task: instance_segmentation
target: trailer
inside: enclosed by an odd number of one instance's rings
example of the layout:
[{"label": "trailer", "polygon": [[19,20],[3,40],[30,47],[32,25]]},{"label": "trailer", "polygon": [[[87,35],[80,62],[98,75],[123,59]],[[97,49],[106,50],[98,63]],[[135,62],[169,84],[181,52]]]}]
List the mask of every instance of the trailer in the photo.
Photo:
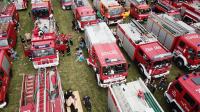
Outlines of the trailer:
[{"label": "trailer", "polygon": [[96,13],[90,4],[88,0],[73,0],[72,6],[72,10],[74,15],[75,23],[74,23],[78,30],[83,31],[84,31],[84,27],[88,25],[92,25],[98,23],[98,21],[96,17]]},{"label": "trailer", "polygon": [[24,75],[23,78],[21,95],[19,112],[65,112],[64,107],[64,95],[62,90],[61,81],[58,71],[56,67],[52,67],[50,68],[46,68],[38,69],[38,71],[36,75]]},{"label": "trailer", "polygon": [[93,0],[93,4],[94,8],[97,12],[98,17],[103,19],[108,25],[113,24],[119,23],[123,21],[123,13],[124,11],[122,6],[115,0]]},{"label": "trailer", "polygon": [[149,5],[145,3],[147,2],[144,0],[127,0],[126,3],[126,5],[130,7],[130,15],[135,19],[139,21],[147,20],[148,17],[151,11],[151,9]]},{"label": "trailer", "polygon": [[0,91],[1,89],[0,94],[0,108],[5,108],[3,107],[7,106],[8,102],[7,95],[9,85],[11,77],[12,77],[12,72],[11,68],[12,66],[11,61],[8,56],[6,52],[7,51],[1,50],[0,51],[0,72],[1,70],[0,75]]},{"label": "trailer", "polygon": [[126,83],[127,84],[118,84],[110,86],[109,85],[108,94],[108,108],[109,112],[164,112],[164,111],[161,107],[157,101],[146,86],[143,81],[139,78],[138,80]]},{"label": "trailer", "polygon": [[95,25],[85,27],[85,40],[88,51],[89,56],[87,60],[87,63],[94,69],[96,76],[98,85],[102,87],[107,87],[112,84],[117,83],[122,83],[126,81],[126,77],[128,76],[128,65],[126,60],[118,47],[116,43],[116,40],[109,28],[104,21]]},{"label": "trailer", "polygon": [[28,5],[28,1],[26,0],[11,0],[15,5],[16,9],[19,10],[27,9]]},{"label": "trailer", "polygon": [[120,47],[123,47],[126,52],[131,59],[131,60],[135,61],[140,73],[148,78],[157,78],[162,77],[168,75],[171,67],[171,63],[172,55],[166,48],[161,45],[157,39],[157,37],[151,33],[148,32],[140,23],[135,20],[131,20],[131,22],[129,23],[122,24],[118,24],[116,32],[116,37],[118,41],[117,43],[118,43]]},{"label": "trailer", "polygon": [[15,48],[17,40],[17,33],[15,29],[15,25],[11,22],[7,22],[9,23],[0,23],[0,49],[3,50],[5,50],[8,54],[8,50],[12,48]]},{"label": "trailer", "polygon": [[176,63],[180,68],[185,67],[189,69],[189,70],[193,70],[199,68],[200,59],[199,58],[200,49],[199,49],[200,35],[196,33],[195,34],[195,29],[183,22],[184,21],[177,20],[170,16],[166,14],[162,14],[158,15],[152,14],[149,18],[146,27],[149,32],[153,32],[158,38],[158,39],[160,42],[162,44],[174,54],[174,59]]},{"label": "trailer", "polygon": [[31,10],[30,15],[31,15],[33,20],[35,20],[39,18],[49,18],[51,14],[52,16],[53,12],[53,8],[52,5],[51,0],[31,0]]},{"label": "trailer", "polygon": [[199,98],[200,90],[200,77],[199,73],[194,72],[192,73],[183,75],[179,77],[178,77],[168,85],[168,87],[164,94],[165,97],[168,103],[171,104],[172,108],[171,106],[172,111],[181,112],[200,112],[200,96]]}]

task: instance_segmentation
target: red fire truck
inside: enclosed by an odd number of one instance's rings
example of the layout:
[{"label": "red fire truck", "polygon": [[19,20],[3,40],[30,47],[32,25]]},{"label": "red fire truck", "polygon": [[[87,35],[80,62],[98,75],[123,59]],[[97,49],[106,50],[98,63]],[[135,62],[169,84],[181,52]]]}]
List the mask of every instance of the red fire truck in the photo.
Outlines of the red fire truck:
[{"label": "red fire truck", "polygon": [[108,25],[122,22],[123,20],[123,14],[124,10],[122,6],[115,0],[93,0],[93,5],[94,7],[97,11],[97,15],[101,16]]},{"label": "red fire truck", "polygon": [[200,3],[198,2],[197,4],[196,2],[191,4],[185,3],[183,3],[181,9],[180,8],[181,16],[183,21],[188,24],[192,24],[195,23],[200,22]]},{"label": "red fire truck", "polygon": [[88,25],[96,24],[98,22],[96,16],[96,14],[94,10],[91,6],[89,2],[87,1],[89,0],[74,0],[74,2],[72,4],[72,8],[74,16],[76,22],[75,23],[79,30],[83,31],[85,26]]},{"label": "red fire truck", "polygon": [[102,22],[95,25],[85,27],[85,38],[86,44],[88,49],[89,57],[87,60],[87,63],[92,66],[95,72],[96,72],[96,76],[98,83],[99,86],[103,87],[107,87],[112,84],[117,83],[121,83],[126,81],[126,78],[128,74],[127,68],[128,70],[128,65],[123,55],[118,47],[116,43],[116,40],[106,23]]},{"label": "red fire truck", "polygon": [[162,44],[172,52],[173,52],[176,63],[180,68],[185,67],[186,67],[190,70],[196,69],[199,68],[200,64],[199,54],[200,52],[199,45],[200,39],[199,37],[200,35],[195,33],[195,29],[191,27],[185,23],[179,20],[174,19],[172,16],[168,16],[167,14],[155,15],[157,14],[152,14],[149,18],[147,24],[147,30],[154,33],[157,37],[158,35],[158,39],[161,43]]},{"label": "red fire truck", "polygon": [[169,102],[172,106],[172,110],[175,112],[200,112],[200,96],[199,98],[200,92],[200,74],[198,73],[190,73],[192,74],[188,74],[181,76],[169,84],[169,85],[164,95],[166,97],[168,104]]},{"label": "red fire truck", "polygon": [[166,2],[174,7],[179,8],[182,6],[182,3],[187,2],[187,3],[191,3],[195,0],[165,0]]},{"label": "red fire truck", "polygon": [[15,24],[15,28],[18,24],[19,20],[19,15],[14,4],[13,3],[7,4],[6,4],[2,1],[0,1],[0,23],[5,23],[12,22]]},{"label": "red fire truck", "polygon": [[177,9],[171,5],[167,3],[167,2],[163,0],[159,0],[155,5],[154,7],[155,9],[154,8],[155,12],[161,13],[159,12],[166,13],[171,16],[173,16],[177,18],[180,18],[180,14],[179,9]]},{"label": "red fire truck", "polygon": [[110,86],[108,90],[108,108],[109,112],[165,112],[154,97],[141,79],[140,77],[138,80],[126,83],[127,84],[118,84]]},{"label": "red fire truck", "polygon": [[59,52],[57,51],[63,51],[65,52],[67,48],[67,44],[65,42],[67,41],[68,37],[60,37],[60,36],[57,32],[56,28],[55,21],[54,19],[40,19],[36,21],[35,20],[35,25],[32,35],[26,35],[24,41],[23,46],[25,55],[32,59],[34,67],[35,69],[47,67],[56,66],[59,64]]},{"label": "red fire truck", "polygon": [[7,99],[6,97],[9,84],[11,76],[12,76],[11,69],[11,63],[9,57],[8,57],[6,52],[4,50],[0,50],[0,108],[4,108],[7,104]]},{"label": "red fire truck", "polygon": [[53,68],[48,68],[38,69],[38,73],[35,75],[24,75],[23,79],[21,96],[19,112],[65,112],[64,107],[64,97],[61,84],[61,81],[58,71],[56,67],[51,67]]},{"label": "red fire truck", "polygon": [[71,9],[71,6],[73,2],[71,1],[73,0],[60,0],[61,6],[63,10],[70,9]]},{"label": "red fire truck", "polygon": [[26,0],[11,0],[15,5],[17,10],[20,10],[27,9],[28,5],[28,1]]},{"label": "red fire truck", "polygon": [[0,23],[0,49],[3,49],[7,51],[11,48],[14,48],[16,45],[17,38],[17,34],[15,29],[14,27],[15,25],[11,22],[7,22],[9,23]]},{"label": "red fire truck", "polygon": [[130,5],[130,15],[134,18],[140,21],[147,20],[148,17],[150,12],[151,12],[150,6],[148,4],[147,5],[145,0],[144,0],[127,0],[127,3],[126,3],[129,7]]},{"label": "red fire truck", "polygon": [[132,22],[124,24],[118,24],[116,32],[116,36],[119,44],[119,46],[123,47],[131,59],[136,61],[139,69],[140,73],[144,75],[148,78],[156,78],[164,76],[169,74],[169,71],[171,67],[171,61],[172,55],[167,49],[162,46],[153,34],[148,32],[142,25],[135,20],[132,20]]},{"label": "red fire truck", "polygon": [[31,3],[32,6],[31,13],[33,20],[36,20],[38,18],[48,18],[53,12],[51,1],[52,0],[32,0]]}]

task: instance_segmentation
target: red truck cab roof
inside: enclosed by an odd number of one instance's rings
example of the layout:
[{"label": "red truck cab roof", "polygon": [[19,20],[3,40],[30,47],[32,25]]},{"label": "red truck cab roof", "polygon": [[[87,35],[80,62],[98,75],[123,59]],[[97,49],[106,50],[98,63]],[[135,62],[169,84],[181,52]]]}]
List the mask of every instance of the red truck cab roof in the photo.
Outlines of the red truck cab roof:
[{"label": "red truck cab roof", "polygon": [[76,9],[79,15],[82,16],[87,16],[96,15],[95,10],[94,12],[93,8],[86,6],[82,6],[84,7],[77,7],[77,9]]},{"label": "red truck cab roof", "polygon": [[200,51],[200,34],[195,33],[193,34],[188,34],[181,36],[181,39],[186,42],[187,42],[187,43],[189,46],[194,48],[195,50]]},{"label": "red truck cab roof", "polygon": [[192,74],[188,74],[190,75],[185,75],[177,79],[177,80],[180,84],[187,92],[191,96],[196,100],[196,103],[197,101],[199,105],[200,103],[200,96],[199,98],[200,94],[200,75],[198,74],[196,75]]},{"label": "red truck cab roof", "polygon": [[49,8],[49,3],[47,2],[41,2],[37,3],[32,3],[32,9],[46,7],[44,8]]},{"label": "red truck cab roof", "polygon": [[162,59],[166,57],[167,58],[172,57],[172,54],[166,49],[161,45],[160,46],[159,42],[152,42],[154,43],[144,44],[140,46],[140,47],[142,51],[143,51],[145,55],[147,55],[148,58],[152,60],[157,60]]},{"label": "red truck cab roof", "polygon": [[124,63],[126,63],[126,61],[123,55],[120,50],[116,44],[117,43],[107,43],[103,44],[98,44],[93,46],[96,52],[97,58],[98,56],[99,62],[100,62],[102,66],[115,64],[115,65],[119,63],[119,64]]}]

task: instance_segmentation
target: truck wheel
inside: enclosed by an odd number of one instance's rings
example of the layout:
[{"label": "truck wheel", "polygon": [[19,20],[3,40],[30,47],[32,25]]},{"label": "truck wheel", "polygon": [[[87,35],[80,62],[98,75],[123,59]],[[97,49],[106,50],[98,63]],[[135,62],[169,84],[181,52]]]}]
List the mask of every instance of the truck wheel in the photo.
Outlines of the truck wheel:
[{"label": "truck wheel", "polygon": [[140,65],[138,65],[139,73],[142,75],[144,75],[144,70],[142,66]]},{"label": "truck wheel", "polygon": [[122,44],[118,39],[118,43],[117,41],[119,47],[121,48],[122,46]]},{"label": "truck wheel", "polygon": [[184,65],[184,61],[180,58],[178,58],[176,62],[176,63],[179,68],[182,68]]}]

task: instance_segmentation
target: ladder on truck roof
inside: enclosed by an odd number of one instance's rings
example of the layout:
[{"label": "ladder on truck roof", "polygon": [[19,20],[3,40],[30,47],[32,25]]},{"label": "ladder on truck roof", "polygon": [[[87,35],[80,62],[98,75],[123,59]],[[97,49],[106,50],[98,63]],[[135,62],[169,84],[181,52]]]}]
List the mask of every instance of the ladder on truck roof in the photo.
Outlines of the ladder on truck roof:
[{"label": "ladder on truck roof", "polygon": [[[156,40],[157,40],[155,35],[154,35],[146,30],[146,28],[145,28],[137,21],[133,19],[132,18],[131,23],[130,25],[134,28],[136,28],[136,29],[140,34],[140,36],[141,34],[140,39],[146,43],[148,42],[152,42]],[[134,36],[133,38],[135,38]]]},{"label": "ladder on truck roof", "polygon": [[150,18],[151,18],[163,27],[173,34],[173,35],[178,36],[179,36],[189,33],[189,31],[178,23],[183,22],[181,21],[175,21],[173,17],[166,15],[168,14],[163,14],[157,15],[152,13],[150,16]]},{"label": "ladder on truck roof", "polygon": [[[46,68],[42,68],[42,69],[38,69],[38,75],[37,73],[38,77],[37,89],[36,87],[37,91],[37,100],[36,105],[37,103],[36,108],[36,112],[46,112],[46,101],[47,95],[46,90],[47,92],[46,85],[47,87],[46,80],[46,74],[47,76],[46,72]],[[43,71],[41,70],[43,69]]]}]

